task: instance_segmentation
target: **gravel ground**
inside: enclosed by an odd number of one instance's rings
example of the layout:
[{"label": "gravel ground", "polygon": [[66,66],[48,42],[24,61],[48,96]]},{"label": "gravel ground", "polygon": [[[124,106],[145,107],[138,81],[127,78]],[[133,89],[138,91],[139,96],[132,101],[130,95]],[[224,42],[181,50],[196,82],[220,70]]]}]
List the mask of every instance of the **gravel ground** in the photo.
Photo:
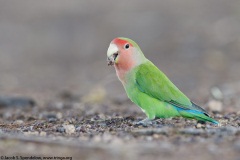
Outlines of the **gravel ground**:
[{"label": "gravel ground", "polygon": [[[134,123],[146,117],[136,106],[127,100],[121,100],[104,101],[100,104],[95,101],[90,101],[86,102],[86,97],[81,98],[68,92],[66,92],[41,106],[38,106],[33,99],[27,98],[6,97],[0,98],[4,102],[1,107],[0,132],[1,132],[0,151],[1,155],[7,156],[22,156],[22,159],[32,156],[39,157],[50,156],[78,159],[155,159],[161,157],[161,159],[206,159],[229,159],[238,160],[240,156],[240,122],[239,113],[234,107],[229,111],[221,107],[225,102],[210,99],[207,108],[215,119],[221,122],[222,126],[216,126],[210,123],[202,124],[195,121],[182,118],[162,119],[156,119],[153,124],[148,126],[136,125]],[[93,100],[91,95],[87,98]]]}]

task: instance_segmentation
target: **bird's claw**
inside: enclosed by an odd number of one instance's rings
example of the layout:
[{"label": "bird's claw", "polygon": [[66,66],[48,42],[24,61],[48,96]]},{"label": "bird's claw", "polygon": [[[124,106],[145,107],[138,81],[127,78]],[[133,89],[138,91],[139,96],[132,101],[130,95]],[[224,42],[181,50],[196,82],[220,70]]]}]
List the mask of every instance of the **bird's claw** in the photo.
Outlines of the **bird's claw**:
[{"label": "bird's claw", "polygon": [[146,126],[151,125],[154,123],[152,121],[147,118],[140,121],[136,122],[134,122],[134,125],[139,125]]}]

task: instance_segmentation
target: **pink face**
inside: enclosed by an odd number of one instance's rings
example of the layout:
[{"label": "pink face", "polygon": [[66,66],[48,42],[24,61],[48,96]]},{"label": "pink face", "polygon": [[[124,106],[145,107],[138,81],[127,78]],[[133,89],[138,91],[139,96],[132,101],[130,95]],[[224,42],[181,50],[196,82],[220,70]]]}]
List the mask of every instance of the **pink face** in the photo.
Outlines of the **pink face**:
[{"label": "pink face", "polygon": [[132,44],[126,40],[119,38],[115,38],[111,43],[108,50],[108,65],[113,65],[117,68],[115,69],[124,70],[126,71],[130,69],[134,66],[133,52],[134,54],[134,48]]}]

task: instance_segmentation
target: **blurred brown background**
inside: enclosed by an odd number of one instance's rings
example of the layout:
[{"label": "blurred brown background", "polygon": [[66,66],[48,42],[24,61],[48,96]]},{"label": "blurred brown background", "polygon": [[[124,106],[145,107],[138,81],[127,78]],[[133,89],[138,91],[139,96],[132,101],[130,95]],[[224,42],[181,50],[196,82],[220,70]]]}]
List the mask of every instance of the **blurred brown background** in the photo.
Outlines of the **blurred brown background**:
[{"label": "blurred brown background", "polygon": [[240,77],[240,0],[203,0],[199,1],[183,0],[165,0],[159,1],[155,0],[143,1],[136,0],[128,1],[124,0],[118,1],[104,0],[106,1],[78,0],[43,0],[39,1],[27,0],[0,0],[0,94],[35,95],[33,94],[55,95],[58,91],[67,90],[82,95],[99,84],[107,89],[107,94],[111,96],[125,95],[121,84],[117,80],[114,69],[106,65],[106,51],[111,40],[116,37],[121,36],[130,38],[138,42],[145,55],[167,74],[173,82],[189,96],[197,101],[206,98],[209,93],[209,87],[239,81]]}]

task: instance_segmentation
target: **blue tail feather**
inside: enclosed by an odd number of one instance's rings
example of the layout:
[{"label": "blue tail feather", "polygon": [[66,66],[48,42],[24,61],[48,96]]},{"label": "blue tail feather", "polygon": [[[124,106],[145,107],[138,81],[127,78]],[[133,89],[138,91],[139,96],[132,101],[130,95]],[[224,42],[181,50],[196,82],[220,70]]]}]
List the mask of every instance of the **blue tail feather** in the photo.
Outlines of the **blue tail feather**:
[{"label": "blue tail feather", "polygon": [[190,110],[189,108],[189,110],[181,108],[175,106],[176,110],[184,117],[198,120],[203,121],[207,121],[213,123],[217,125],[219,125],[219,122],[218,122],[212,118],[211,117],[210,118],[208,114],[197,110]]}]

